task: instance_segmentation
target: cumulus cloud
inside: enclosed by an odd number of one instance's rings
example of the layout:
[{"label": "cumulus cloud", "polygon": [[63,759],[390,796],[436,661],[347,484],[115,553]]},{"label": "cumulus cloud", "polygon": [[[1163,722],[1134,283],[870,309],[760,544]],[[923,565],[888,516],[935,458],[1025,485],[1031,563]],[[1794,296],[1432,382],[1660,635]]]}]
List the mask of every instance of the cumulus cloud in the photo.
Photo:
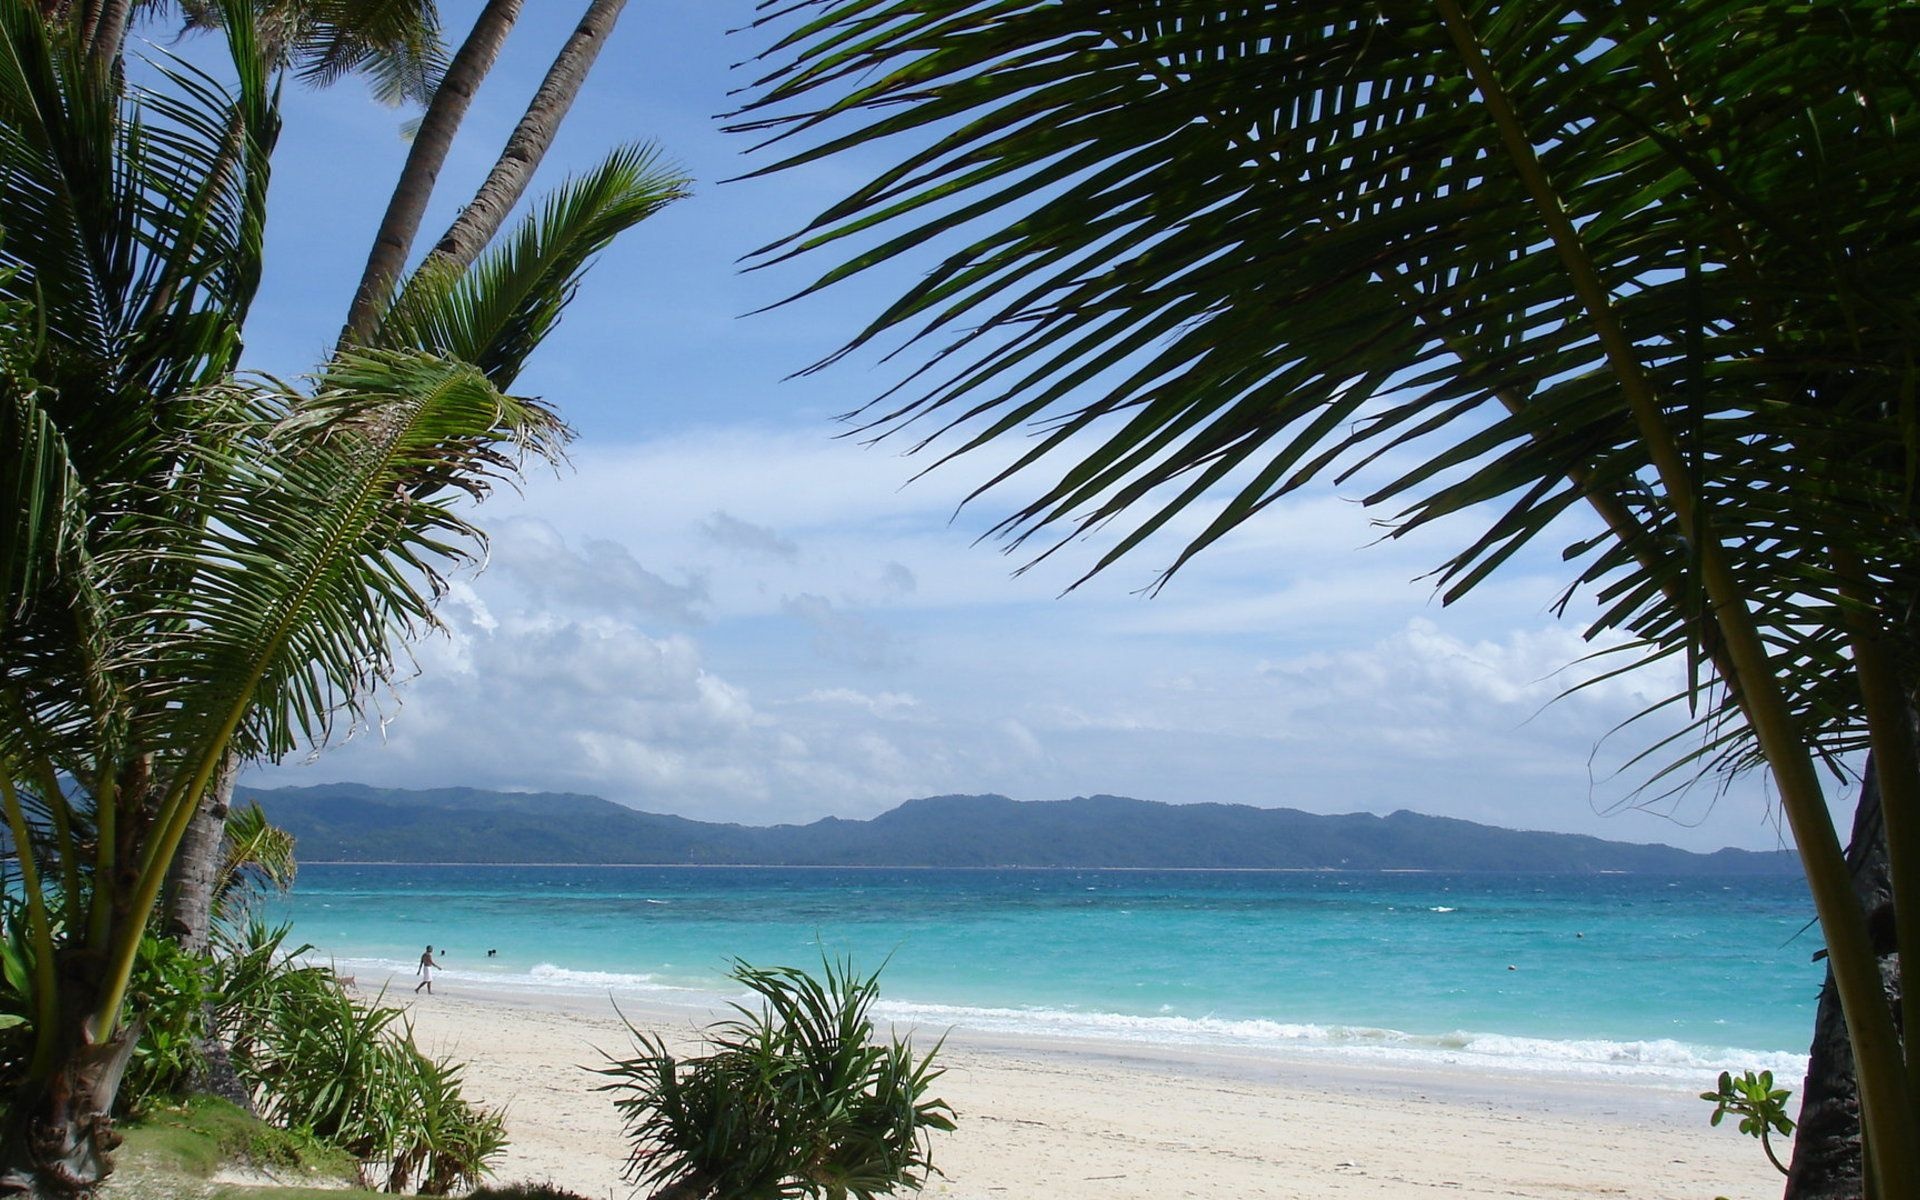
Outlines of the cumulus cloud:
[{"label": "cumulus cloud", "polygon": [[912,594],[917,590],[918,580],[914,573],[905,565],[896,561],[890,561],[883,566],[880,576],[880,584],[886,590],[902,594]]},{"label": "cumulus cloud", "polygon": [[701,624],[710,598],[704,577],[694,575],[676,584],[641,565],[624,545],[604,538],[586,537],[577,551],[550,522],[524,517],[503,521],[491,539],[489,570],[514,584],[535,607],[577,609],[624,614],[682,625]]},{"label": "cumulus cloud", "polygon": [[910,694],[894,692],[865,693],[849,688],[814,689],[798,699],[800,704],[845,705],[860,709],[882,719],[897,719],[910,715],[920,707],[920,702]]}]

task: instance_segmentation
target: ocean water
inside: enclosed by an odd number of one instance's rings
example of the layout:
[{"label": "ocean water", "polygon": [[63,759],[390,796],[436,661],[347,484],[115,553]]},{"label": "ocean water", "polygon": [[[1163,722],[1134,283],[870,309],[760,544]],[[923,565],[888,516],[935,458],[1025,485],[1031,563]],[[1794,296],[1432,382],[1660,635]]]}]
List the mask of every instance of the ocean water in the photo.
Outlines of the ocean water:
[{"label": "ocean water", "polygon": [[1798,1083],[1822,972],[1809,958],[1821,945],[1803,885],[1795,878],[1672,879],[1643,876],[993,870],[304,865],[295,891],[268,910],[347,973],[410,976],[425,943],[445,951],[441,986],[548,990],[707,1006],[742,994],[725,976],[732,961],[809,966],[826,954],[883,970],[881,1015],[925,1027],[1203,1046],[1402,1064],[1611,1076],[1679,1086],[1703,1083],[1720,1069],[1765,1068]]}]

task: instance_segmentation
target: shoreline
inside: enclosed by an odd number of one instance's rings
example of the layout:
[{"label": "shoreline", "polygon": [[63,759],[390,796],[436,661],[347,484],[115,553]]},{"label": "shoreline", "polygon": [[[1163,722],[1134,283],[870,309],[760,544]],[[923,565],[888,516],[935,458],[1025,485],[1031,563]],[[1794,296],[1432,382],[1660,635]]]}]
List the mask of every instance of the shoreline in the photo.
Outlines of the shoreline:
[{"label": "shoreline", "polygon": [[[1716,1195],[1745,1200],[1778,1195],[1778,1178],[1748,1139],[1707,1125],[1707,1106],[1683,1088],[1592,1078],[1570,1080],[1425,1066],[1411,1068],[1242,1052],[1234,1048],[1112,1042],[954,1030],[940,1053],[947,1072],[934,1089],[959,1111],[959,1131],[938,1138],[934,1158],[947,1177],[930,1180],[925,1194],[947,1200],[994,1200],[1040,1194],[1083,1200],[1185,1196],[1378,1196],[1398,1200],[1434,1195],[1560,1197],[1611,1195],[1683,1200]],[[626,1152],[616,1113],[589,1068],[631,1044],[611,997],[487,988],[449,979],[437,996],[395,991],[407,977],[393,976],[387,995],[407,1008],[423,1049],[467,1061],[468,1098],[506,1110],[512,1144],[496,1176],[500,1182],[549,1181],[589,1197],[628,1195],[617,1174]],[[712,1012],[623,996],[617,1001],[627,1020],[687,1051]],[[929,1047],[937,1030],[921,1029],[914,1044]],[[370,981],[355,985],[368,998],[380,990]]]},{"label": "shoreline", "polygon": [[[928,1042],[937,1038],[984,1049],[1105,1058],[1117,1062],[1205,1062],[1242,1077],[1263,1071],[1301,1077],[1341,1071],[1421,1083],[1487,1079],[1521,1091],[1547,1087],[1577,1097],[1594,1088],[1685,1099],[1689,1107],[1721,1070],[1769,1070],[1795,1088],[1806,1067],[1805,1053],[1677,1042],[1669,1038],[1542,1035],[1463,1030],[1423,1033],[1348,1024],[1131,1015],[1097,1010],[987,1007],[907,1000],[883,994],[874,1012],[876,1022]],[[538,981],[523,974],[477,970],[470,963],[436,975],[450,993],[500,1004],[584,1015],[609,1013],[614,1005],[652,1025],[701,1025],[747,994],[719,979],[698,985],[637,982],[648,978],[556,970],[561,981]],[[374,993],[384,988],[391,1000],[410,994],[416,977],[394,958],[326,957],[338,973]]]}]

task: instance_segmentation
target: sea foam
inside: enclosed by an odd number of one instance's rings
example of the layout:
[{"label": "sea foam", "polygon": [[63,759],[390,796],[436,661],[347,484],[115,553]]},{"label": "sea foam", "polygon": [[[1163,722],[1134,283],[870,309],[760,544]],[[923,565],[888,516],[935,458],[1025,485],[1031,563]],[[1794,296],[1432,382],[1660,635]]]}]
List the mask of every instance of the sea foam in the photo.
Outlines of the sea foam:
[{"label": "sea foam", "polygon": [[1149,1016],[1036,1008],[994,1008],[884,1001],[875,1007],[876,1016],[895,1023],[1046,1037],[1321,1054],[1382,1065],[1452,1066],[1531,1073],[1613,1077],[1689,1084],[1721,1070],[1770,1070],[1782,1080],[1798,1080],[1805,1073],[1807,1057],[1790,1053],[1697,1045],[1671,1040],[1552,1039],[1467,1031],[1430,1035],[1377,1027],[1159,1015]]}]

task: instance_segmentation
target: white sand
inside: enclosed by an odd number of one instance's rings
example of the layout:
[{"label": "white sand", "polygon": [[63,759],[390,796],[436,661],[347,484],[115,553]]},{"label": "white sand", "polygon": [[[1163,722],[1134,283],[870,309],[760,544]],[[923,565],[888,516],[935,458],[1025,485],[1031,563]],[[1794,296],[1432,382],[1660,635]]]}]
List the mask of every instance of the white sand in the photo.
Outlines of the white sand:
[{"label": "white sand", "polygon": [[[1706,1123],[1707,1107],[1685,1091],[1602,1081],[1564,1082],[1454,1070],[1378,1071],[1343,1063],[1074,1042],[986,1040],[961,1029],[950,1038],[938,1092],[957,1109],[959,1132],[938,1137],[934,1158],[942,1172],[925,1194],[955,1200],[1038,1197],[1162,1200],[1178,1197],[1633,1197],[1637,1200],[1758,1200],[1780,1194],[1780,1180],[1752,1140]],[[593,1198],[631,1196],[620,1175],[626,1147],[609,1096],[593,1090],[600,1049],[626,1052],[629,1038],[606,998],[473,994],[448,980],[441,993],[410,1005],[422,1047],[466,1059],[469,1096],[505,1109],[512,1143],[497,1174],[500,1181],[547,1180]],[[692,1015],[638,1010],[622,1001],[629,1018],[691,1043]]]}]

